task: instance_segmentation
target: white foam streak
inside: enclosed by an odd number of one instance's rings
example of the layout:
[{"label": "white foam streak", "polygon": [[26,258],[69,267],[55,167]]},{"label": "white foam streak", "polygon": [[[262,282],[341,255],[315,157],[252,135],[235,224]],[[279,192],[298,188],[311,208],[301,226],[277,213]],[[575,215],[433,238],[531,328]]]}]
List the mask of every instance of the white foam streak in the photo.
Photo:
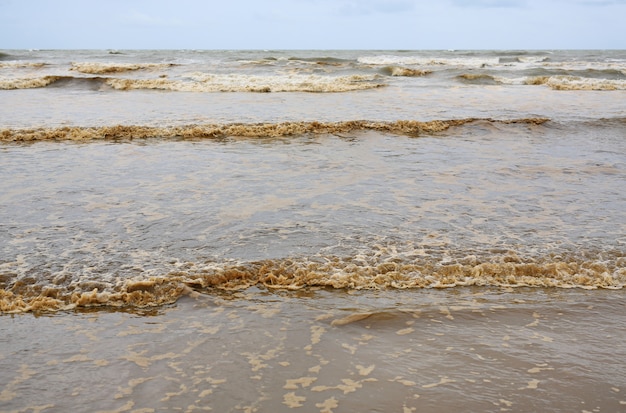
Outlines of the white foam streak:
[{"label": "white foam streak", "polygon": [[87,62],[83,62],[79,63],[72,63],[70,70],[88,74],[100,74],[117,73],[131,71],[150,69],[164,69],[172,66],[175,64],[163,63],[109,63]]},{"label": "white foam streak", "polygon": [[357,58],[359,63],[369,65],[408,65],[431,66],[444,66],[467,67],[482,67],[488,65],[497,65],[500,59],[496,57],[491,58],[487,57],[473,58],[468,57],[448,58],[439,58],[412,56],[378,55],[380,56],[370,56]]},{"label": "white foam streak", "polygon": [[548,58],[549,57],[543,56],[521,56],[516,59],[521,63],[536,63],[545,62]]},{"label": "white foam streak", "polygon": [[581,71],[588,70],[607,71],[611,70],[620,71],[626,74],[626,62],[593,62],[584,61],[580,62],[544,62],[539,66],[548,69],[558,69],[572,71]]},{"label": "white foam streak", "polygon": [[163,78],[157,79],[107,79],[106,83],[113,88],[122,90],[141,89],[152,89],[195,92],[340,92],[369,89],[383,86],[383,84],[374,81],[379,77],[374,75],[331,76],[307,75],[267,76],[228,74],[211,74],[195,72],[187,76],[191,81],[168,80]]},{"label": "white foam streak", "polygon": [[558,90],[626,90],[626,80],[602,79],[586,78],[575,76],[545,76],[527,77],[505,78],[507,77],[494,76],[494,80],[499,83],[509,85],[546,85],[553,89]]},{"label": "white foam streak", "polygon": [[31,88],[39,88],[47,86],[57,81],[61,77],[55,76],[42,76],[44,77],[24,78],[14,78],[0,77],[0,90],[28,89]]}]

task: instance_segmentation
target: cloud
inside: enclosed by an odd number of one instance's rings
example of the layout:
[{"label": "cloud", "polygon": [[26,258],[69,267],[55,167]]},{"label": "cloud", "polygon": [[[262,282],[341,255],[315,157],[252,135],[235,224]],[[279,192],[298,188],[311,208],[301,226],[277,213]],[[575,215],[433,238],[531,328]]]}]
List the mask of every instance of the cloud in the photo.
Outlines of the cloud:
[{"label": "cloud", "polygon": [[526,6],[526,0],[452,0],[452,4],[458,6],[462,7],[481,8],[521,8]]},{"label": "cloud", "polygon": [[378,12],[385,13],[397,13],[409,11],[414,8],[414,3],[409,1],[379,1],[374,3],[373,9]]},{"label": "cloud", "polygon": [[334,11],[334,13],[343,16],[360,16],[376,14],[392,14],[406,12],[412,10],[415,5],[415,0],[306,0],[310,3],[316,4],[325,3],[325,6]]},{"label": "cloud", "polygon": [[592,6],[605,6],[622,5],[626,5],[626,0],[579,0],[578,3],[583,5]]},{"label": "cloud", "polygon": [[166,18],[152,15],[134,10],[133,10],[121,16],[120,19],[123,23],[134,26],[147,27],[174,27],[183,25],[183,23],[180,19]]}]

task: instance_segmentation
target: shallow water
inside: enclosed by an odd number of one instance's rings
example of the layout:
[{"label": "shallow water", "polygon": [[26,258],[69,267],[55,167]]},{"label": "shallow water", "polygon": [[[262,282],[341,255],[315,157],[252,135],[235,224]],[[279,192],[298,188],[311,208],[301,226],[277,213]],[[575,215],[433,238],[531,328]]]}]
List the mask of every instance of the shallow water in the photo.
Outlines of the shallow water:
[{"label": "shallow water", "polygon": [[626,92],[623,87],[626,58],[621,51],[347,52],[299,52],[85,51],[6,51],[0,63],[0,189],[0,411],[288,411],[294,409],[325,412],[570,411],[618,412],[626,408],[624,287],[626,283]]},{"label": "shallow water", "polygon": [[[15,278],[3,278],[3,287],[23,297],[19,301],[5,296],[5,310],[28,309],[27,305],[60,308],[80,302],[120,305],[138,298],[122,294],[138,289],[155,295],[144,304],[169,302],[185,292],[179,286],[239,288],[258,283],[294,288],[318,285],[359,288],[381,285],[408,287],[471,285],[528,285],[597,288],[622,288],[624,284],[624,246],[626,199],[618,189],[626,178],[625,146],[621,125],[602,127],[600,136],[556,126],[503,125],[481,122],[446,132],[444,136],[415,138],[369,132],[335,136],[307,136],[276,139],[243,139],[74,144],[56,143],[5,146],[1,174],[12,178],[3,180],[3,270]],[[154,292],[155,282],[165,290]]]},{"label": "shallow water", "polygon": [[580,290],[471,288],[467,289],[345,292],[326,289],[295,293],[270,292],[253,289],[240,294],[204,295],[180,300],[175,306],[139,313],[97,311],[38,317],[19,315],[2,318],[0,361],[5,382],[0,398],[4,411],[29,408],[38,411],[238,411],[287,411],[293,408],[322,412],[497,411],[533,412],[538,411],[621,411],[626,404],[623,294],[610,291],[589,292]]}]

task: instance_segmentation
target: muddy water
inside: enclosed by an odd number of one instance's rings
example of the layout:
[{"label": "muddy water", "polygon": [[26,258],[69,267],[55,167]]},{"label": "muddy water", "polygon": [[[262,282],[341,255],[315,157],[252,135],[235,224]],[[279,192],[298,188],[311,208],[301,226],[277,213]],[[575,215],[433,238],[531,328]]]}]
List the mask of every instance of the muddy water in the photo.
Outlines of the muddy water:
[{"label": "muddy water", "polygon": [[5,145],[2,169],[3,213],[2,311],[62,309],[94,305],[157,305],[174,301],[189,288],[242,288],[257,284],[287,288],[314,286],[369,288],[379,285],[406,288],[465,285],[544,286],[599,288],[621,288],[624,284],[624,244],[626,199],[618,189],[625,180],[624,145],[620,129],[604,128],[597,139],[557,126],[479,122],[449,130],[439,136],[415,138],[367,131],[338,136],[318,135],[272,139],[251,138],[192,141],[164,140],[116,143]]},{"label": "muddy water", "polygon": [[121,51],[67,51],[9,51],[0,53],[0,383],[0,412],[158,412],[162,411],[267,412],[297,411],[316,412],[616,412],[626,410],[626,316],[624,296],[626,281],[626,108],[624,51]]},{"label": "muddy water", "polygon": [[622,123],[508,124],[478,121],[419,138],[364,130],[332,135],[309,134],[277,138],[159,139],[117,142],[6,144],[2,147],[2,233],[0,348],[0,411],[292,411],[348,412],[487,411],[619,411],[626,408],[626,336],[624,240],[626,199],[620,189],[626,177]]},{"label": "muddy water", "polygon": [[96,311],[40,317],[20,315],[2,317],[0,361],[4,385],[0,397],[2,411],[188,411],[248,411],[397,412],[488,411],[545,412],[622,411],[626,405],[626,391],[623,295],[610,291],[567,290],[470,288],[466,289],[349,292],[323,289],[296,293],[269,292],[257,289],[222,296],[204,295],[182,299],[174,306],[138,313]]}]

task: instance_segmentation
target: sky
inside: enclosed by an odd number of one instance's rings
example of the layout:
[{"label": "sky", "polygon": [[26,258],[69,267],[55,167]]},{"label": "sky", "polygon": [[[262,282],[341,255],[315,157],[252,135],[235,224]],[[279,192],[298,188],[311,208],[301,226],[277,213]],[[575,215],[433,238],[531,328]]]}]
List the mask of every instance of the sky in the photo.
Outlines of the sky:
[{"label": "sky", "polygon": [[0,49],[391,49],[626,49],[626,0],[172,0],[0,0]]}]

